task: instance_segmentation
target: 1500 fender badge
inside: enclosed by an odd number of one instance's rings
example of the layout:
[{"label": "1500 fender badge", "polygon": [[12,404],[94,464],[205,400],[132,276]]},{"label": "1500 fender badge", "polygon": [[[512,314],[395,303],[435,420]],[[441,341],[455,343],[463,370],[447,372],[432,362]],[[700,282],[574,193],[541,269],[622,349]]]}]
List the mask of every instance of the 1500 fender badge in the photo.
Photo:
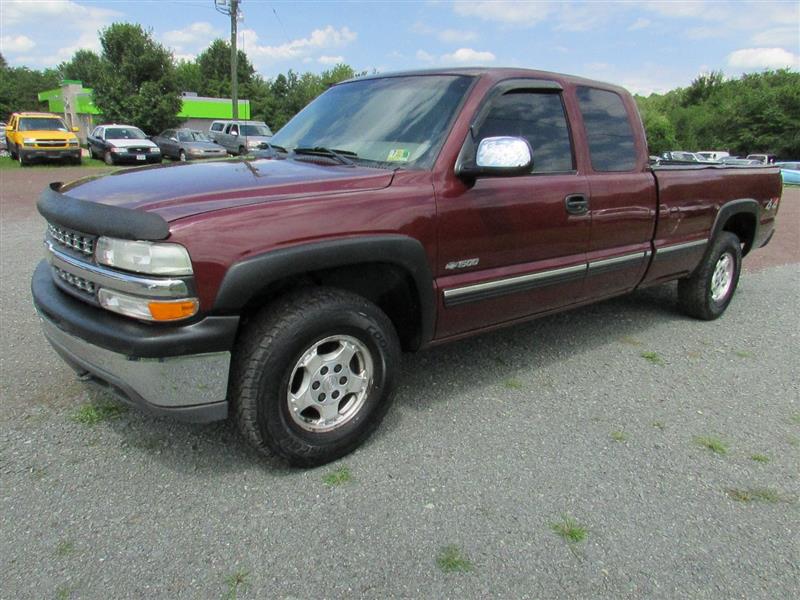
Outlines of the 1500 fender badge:
[{"label": "1500 fender badge", "polygon": [[458,261],[452,261],[446,264],[445,269],[450,270],[460,269],[477,266],[479,263],[479,258],[471,258]]}]

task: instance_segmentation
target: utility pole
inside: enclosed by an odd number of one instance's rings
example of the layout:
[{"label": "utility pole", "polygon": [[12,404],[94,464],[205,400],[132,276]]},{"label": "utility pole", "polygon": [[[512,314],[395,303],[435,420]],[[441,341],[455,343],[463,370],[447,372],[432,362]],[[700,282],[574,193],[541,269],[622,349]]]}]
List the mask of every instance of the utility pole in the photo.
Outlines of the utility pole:
[{"label": "utility pole", "polygon": [[231,26],[231,85],[232,107],[232,120],[238,120],[238,78],[237,65],[238,61],[237,38],[237,32],[239,8],[239,4],[241,0],[215,0],[215,8],[219,12],[230,16]]}]

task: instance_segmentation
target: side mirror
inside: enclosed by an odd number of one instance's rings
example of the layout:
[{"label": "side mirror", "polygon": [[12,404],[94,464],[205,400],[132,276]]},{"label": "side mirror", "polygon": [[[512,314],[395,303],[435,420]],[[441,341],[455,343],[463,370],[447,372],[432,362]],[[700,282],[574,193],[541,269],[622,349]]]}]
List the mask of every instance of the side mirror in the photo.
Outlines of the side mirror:
[{"label": "side mirror", "polygon": [[80,130],[79,127],[72,127],[71,130],[74,133],[79,133]]},{"label": "side mirror", "polygon": [[6,126],[5,129],[6,132],[13,132],[13,128],[10,126]]},{"label": "side mirror", "polygon": [[169,137],[170,141],[177,142],[178,142],[178,139],[174,137]]},{"label": "side mirror", "polygon": [[457,173],[462,176],[473,178],[481,176],[512,176],[526,174],[530,172],[533,163],[531,147],[527,140],[518,137],[500,136],[483,138],[480,142],[473,163],[461,165]]},{"label": "side mirror", "polygon": [[231,135],[235,137],[238,137],[239,133],[238,131],[231,131],[230,134]]}]

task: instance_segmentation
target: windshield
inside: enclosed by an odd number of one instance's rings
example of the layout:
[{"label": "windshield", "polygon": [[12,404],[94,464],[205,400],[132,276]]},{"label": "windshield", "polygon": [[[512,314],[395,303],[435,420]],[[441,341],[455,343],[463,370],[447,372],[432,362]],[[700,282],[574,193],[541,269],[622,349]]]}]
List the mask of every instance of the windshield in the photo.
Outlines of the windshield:
[{"label": "windshield", "polygon": [[19,131],[33,131],[37,130],[54,131],[69,131],[66,125],[60,118],[21,118],[19,122]]},{"label": "windshield", "polygon": [[240,126],[240,135],[247,136],[272,136],[271,130],[265,125],[250,125],[244,124]]},{"label": "windshield", "polygon": [[323,147],[357,154],[356,161],[363,160],[395,166],[429,168],[434,160],[457,109],[471,82],[471,78],[464,76],[408,76],[359,80],[335,86],[316,99],[298,114],[271,139],[272,143],[290,150],[300,147]]},{"label": "windshield", "polygon": [[106,128],[105,139],[147,139],[144,133],[137,128],[131,127],[126,127],[124,128],[119,127],[115,128]]},{"label": "windshield", "polygon": [[178,140],[185,142],[190,142],[194,141],[199,142],[206,142],[211,141],[206,134],[198,131],[181,131],[178,135]]}]

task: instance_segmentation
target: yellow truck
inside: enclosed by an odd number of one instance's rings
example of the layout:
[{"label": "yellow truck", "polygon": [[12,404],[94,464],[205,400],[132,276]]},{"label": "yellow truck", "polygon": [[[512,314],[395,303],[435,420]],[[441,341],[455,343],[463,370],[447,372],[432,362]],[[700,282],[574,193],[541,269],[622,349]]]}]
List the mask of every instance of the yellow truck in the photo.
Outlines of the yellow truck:
[{"label": "yellow truck", "polygon": [[70,129],[61,117],[53,113],[30,112],[14,113],[5,129],[7,148],[13,159],[19,161],[20,165],[24,166],[37,159],[58,159],[77,164],[81,164],[81,150],[78,138],[75,134],[78,130],[77,126]]}]

